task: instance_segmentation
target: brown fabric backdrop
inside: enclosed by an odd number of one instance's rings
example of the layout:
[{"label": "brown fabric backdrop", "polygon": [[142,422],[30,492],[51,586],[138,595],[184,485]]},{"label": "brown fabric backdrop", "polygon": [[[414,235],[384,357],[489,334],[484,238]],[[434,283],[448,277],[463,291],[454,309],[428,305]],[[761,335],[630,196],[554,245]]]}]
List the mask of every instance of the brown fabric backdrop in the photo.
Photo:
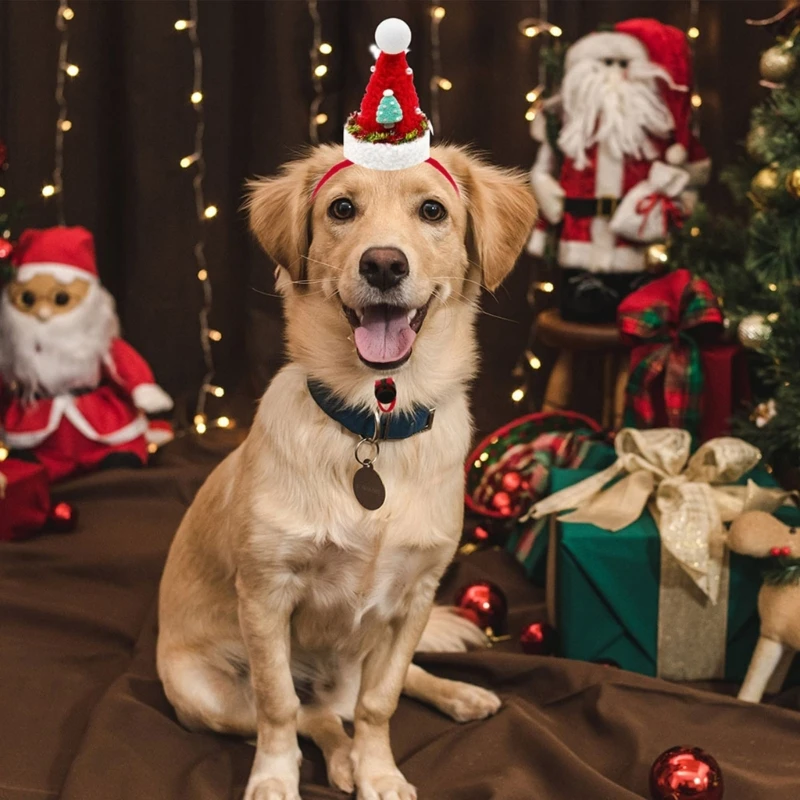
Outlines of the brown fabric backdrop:
[{"label": "brown fabric backdrop", "polygon": [[[189,16],[184,0],[72,0],[70,57],[82,70],[66,87],[73,128],[66,139],[65,198],[68,224],[83,224],[95,231],[102,278],[117,298],[126,336],[151,362],[160,381],[178,397],[190,402],[202,375],[197,313],[201,299],[192,253],[195,230],[190,174],[177,164],[192,148],[191,53],[187,35],[174,31],[174,20]],[[207,198],[219,206],[219,216],[208,225],[208,253],[215,296],[212,324],[225,334],[215,347],[221,382],[247,398],[261,391],[281,360],[281,309],[272,292],[272,268],[249,239],[240,206],[245,178],[272,172],[308,140],[308,107],[313,94],[308,54],[313,29],[305,1],[201,0],[199,32],[205,55]],[[441,97],[442,138],[476,144],[500,164],[529,168],[535,152],[524,120],[525,94],[536,82],[538,44],[519,35],[518,20],[538,13],[537,1],[449,0],[441,31],[443,72],[455,86]],[[55,208],[38,196],[52,169],[55,104],[53,98],[57,48],[54,0],[0,0],[0,137],[8,142],[12,166],[3,178],[8,197],[26,203],[28,225],[53,225]],[[702,0],[697,70],[704,100],[701,116],[703,137],[717,166],[731,161],[746,130],[749,109],[760,98],[756,62],[770,35],[744,26],[746,16],[766,16],[781,7],[779,0]],[[320,131],[324,140],[339,141],[343,118],[358,105],[371,60],[367,47],[377,23],[386,16],[404,17],[415,35],[411,57],[424,108],[430,110],[428,87],[431,73],[428,3],[420,0],[320,0],[325,39],[334,45],[322,108],[331,119]],[[496,298],[486,297],[480,327],[484,366],[473,400],[479,429],[489,430],[522,410],[510,402],[511,370],[525,339],[533,315],[524,294],[533,264],[526,256]],[[689,20],[689,0],[550,0],[550,16],[571,40],[603,23],[635,16],[654,16],[685,29]],[[724,193],[714,184],[708,194],[714,205],[725,204]],[[228,398],[213,405],[220,414],[232,402]]]}]

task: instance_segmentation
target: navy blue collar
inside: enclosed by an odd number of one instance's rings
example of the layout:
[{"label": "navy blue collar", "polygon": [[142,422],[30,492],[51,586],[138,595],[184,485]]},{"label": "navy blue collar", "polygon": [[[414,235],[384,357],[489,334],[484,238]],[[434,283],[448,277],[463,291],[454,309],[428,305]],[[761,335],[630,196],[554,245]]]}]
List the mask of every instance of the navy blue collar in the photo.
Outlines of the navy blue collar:
[{"label": "navy blue collar", "polygon": [[[372,438],[375,433],[375,414],[358,408],[348,407],[326,385],[308,378],[307,383],[310,394],[319,406],[327,415],[360,438]],[[378,440],[396,440],[407,439],[432,427],[435,409],[416,408],[413,413],[391,413],[382,415],[383,426],[378,436]]]}]

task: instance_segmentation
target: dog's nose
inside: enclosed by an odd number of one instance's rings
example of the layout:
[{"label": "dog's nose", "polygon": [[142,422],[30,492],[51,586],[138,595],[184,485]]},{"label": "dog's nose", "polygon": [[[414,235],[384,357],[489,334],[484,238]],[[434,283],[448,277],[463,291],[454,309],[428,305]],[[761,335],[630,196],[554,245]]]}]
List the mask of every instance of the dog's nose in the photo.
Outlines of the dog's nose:
[{"label": "dog's nose", "polygon": [[386,291],[398,285],[409,273],[408,261],[404,253],[396,247],[374,247],[368,249],[362,254],[359,265],[359,272],[371,286]]}]

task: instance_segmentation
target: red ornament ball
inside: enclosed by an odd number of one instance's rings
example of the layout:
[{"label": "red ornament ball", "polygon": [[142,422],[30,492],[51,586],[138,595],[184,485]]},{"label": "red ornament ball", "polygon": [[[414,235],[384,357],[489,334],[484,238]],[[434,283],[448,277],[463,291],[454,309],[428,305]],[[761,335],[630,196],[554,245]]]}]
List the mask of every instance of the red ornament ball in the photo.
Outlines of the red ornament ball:
[{"label": "red ornament ball", "polygon": [[489,532],[484,527],[480,526],[476,526],[473,532],[473,537],[476,542],[486,542],[489,540],[490,536]]},{"label": "red ornament ball", "polygon": [[12,244],[6,239],[0,238],[0,260],[4,260],[9,258],[13,250]]},{"label": "red ornament ball", "polygon": [[60,533],[69,533],[76,529],[78,521],[78,511],[74,506],[66,502],[59,502],[52,506],[50,510],[47,522],[47,528],[52,531]]},{"label": "red ornament ball", "polygon": [[544,622],[533,622],[524,629],[520,636],[520,644],[521,648],[526,654],[535,655],[552,655],[556,652],[557,637],[557,633],[554,627],[548,623]]},{"label": "red ornament ball", "polygon": [[721,768],[712,756],[699,748],[679,746],[670,749],[661,754],[652,765],[650,773],[650,790],[653,800],[722,800],[724,787]]},{"label": "red ornament ball", "polygon": [[504,509],[510,508],[510,495],[506,492],[501,491],[495,493],[492,498],[492,505],[502,513]]},{"label": "red ornament ball", "polygon": [[509,492],[515,492],[520,488],[522,481],[520,474],[517,472],[507,472],[502,477],[501,481],[503,489]]},{"label": "red ornament ball", "polygon": [[504,631],[506,622],[507,610],[507,600],[502,590],[493,583],[486,581],[479,581],[465,586],[456,594],[455,604],[459,609],[461,614],[490,635],[498,635]]}]

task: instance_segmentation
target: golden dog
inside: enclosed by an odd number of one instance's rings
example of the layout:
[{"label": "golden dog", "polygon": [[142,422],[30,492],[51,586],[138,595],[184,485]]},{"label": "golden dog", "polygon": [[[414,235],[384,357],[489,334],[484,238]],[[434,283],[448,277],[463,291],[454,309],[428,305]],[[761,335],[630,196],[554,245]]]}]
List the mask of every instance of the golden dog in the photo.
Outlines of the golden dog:
[{"label": "golden dog", "polygon": [[[289,364],[278,373],[264,395],[247,440],[215,469],[186,513],[168,557],[161,589],[158,670],[167,695],[185,726],[257,737],[257,749],[245,800],[298,800],[300,732],[322,748],[332,784],[365,800],[411,800],[417,793],[396,767],[390,747],[389,722],[402,692],[429,702],[459,720],[484,718],[500,709],[498,696],[475,686],[437,678],[410,664],[415,649],[456,649],[483,637],[476,628],[445,608],[431,610],[437,585],[457,546],[463,523],[463,464],[472,436],[466,389],[477,367],[474,327],[481,283],[493,291],[510,271],[536,218],[535,204],[522,174],[489,166],[458,147],[434,147],[433,154],[457,182],[458,190],[429,163],[388,173],[352,166],[333,175],[311,200],[320,178],[342,158],[341,147],[327,146],[287,166],[279,177],[253,182],[249,198],[250,226],[266,251],[279,265],[277,285],[285,300]],[[358,505],[353,490],[355,436],[328,416],[310,395],[307,380],[317,380],[348,407],[374,409],[374,380],[388,374],[396,380],[398,413],[422,406],[437,410],[432,428],[403,440],[383,442],[375,465],[387,490],[385,504],[372,512]],[[352,740],[341,720],[354,721]]]}]

